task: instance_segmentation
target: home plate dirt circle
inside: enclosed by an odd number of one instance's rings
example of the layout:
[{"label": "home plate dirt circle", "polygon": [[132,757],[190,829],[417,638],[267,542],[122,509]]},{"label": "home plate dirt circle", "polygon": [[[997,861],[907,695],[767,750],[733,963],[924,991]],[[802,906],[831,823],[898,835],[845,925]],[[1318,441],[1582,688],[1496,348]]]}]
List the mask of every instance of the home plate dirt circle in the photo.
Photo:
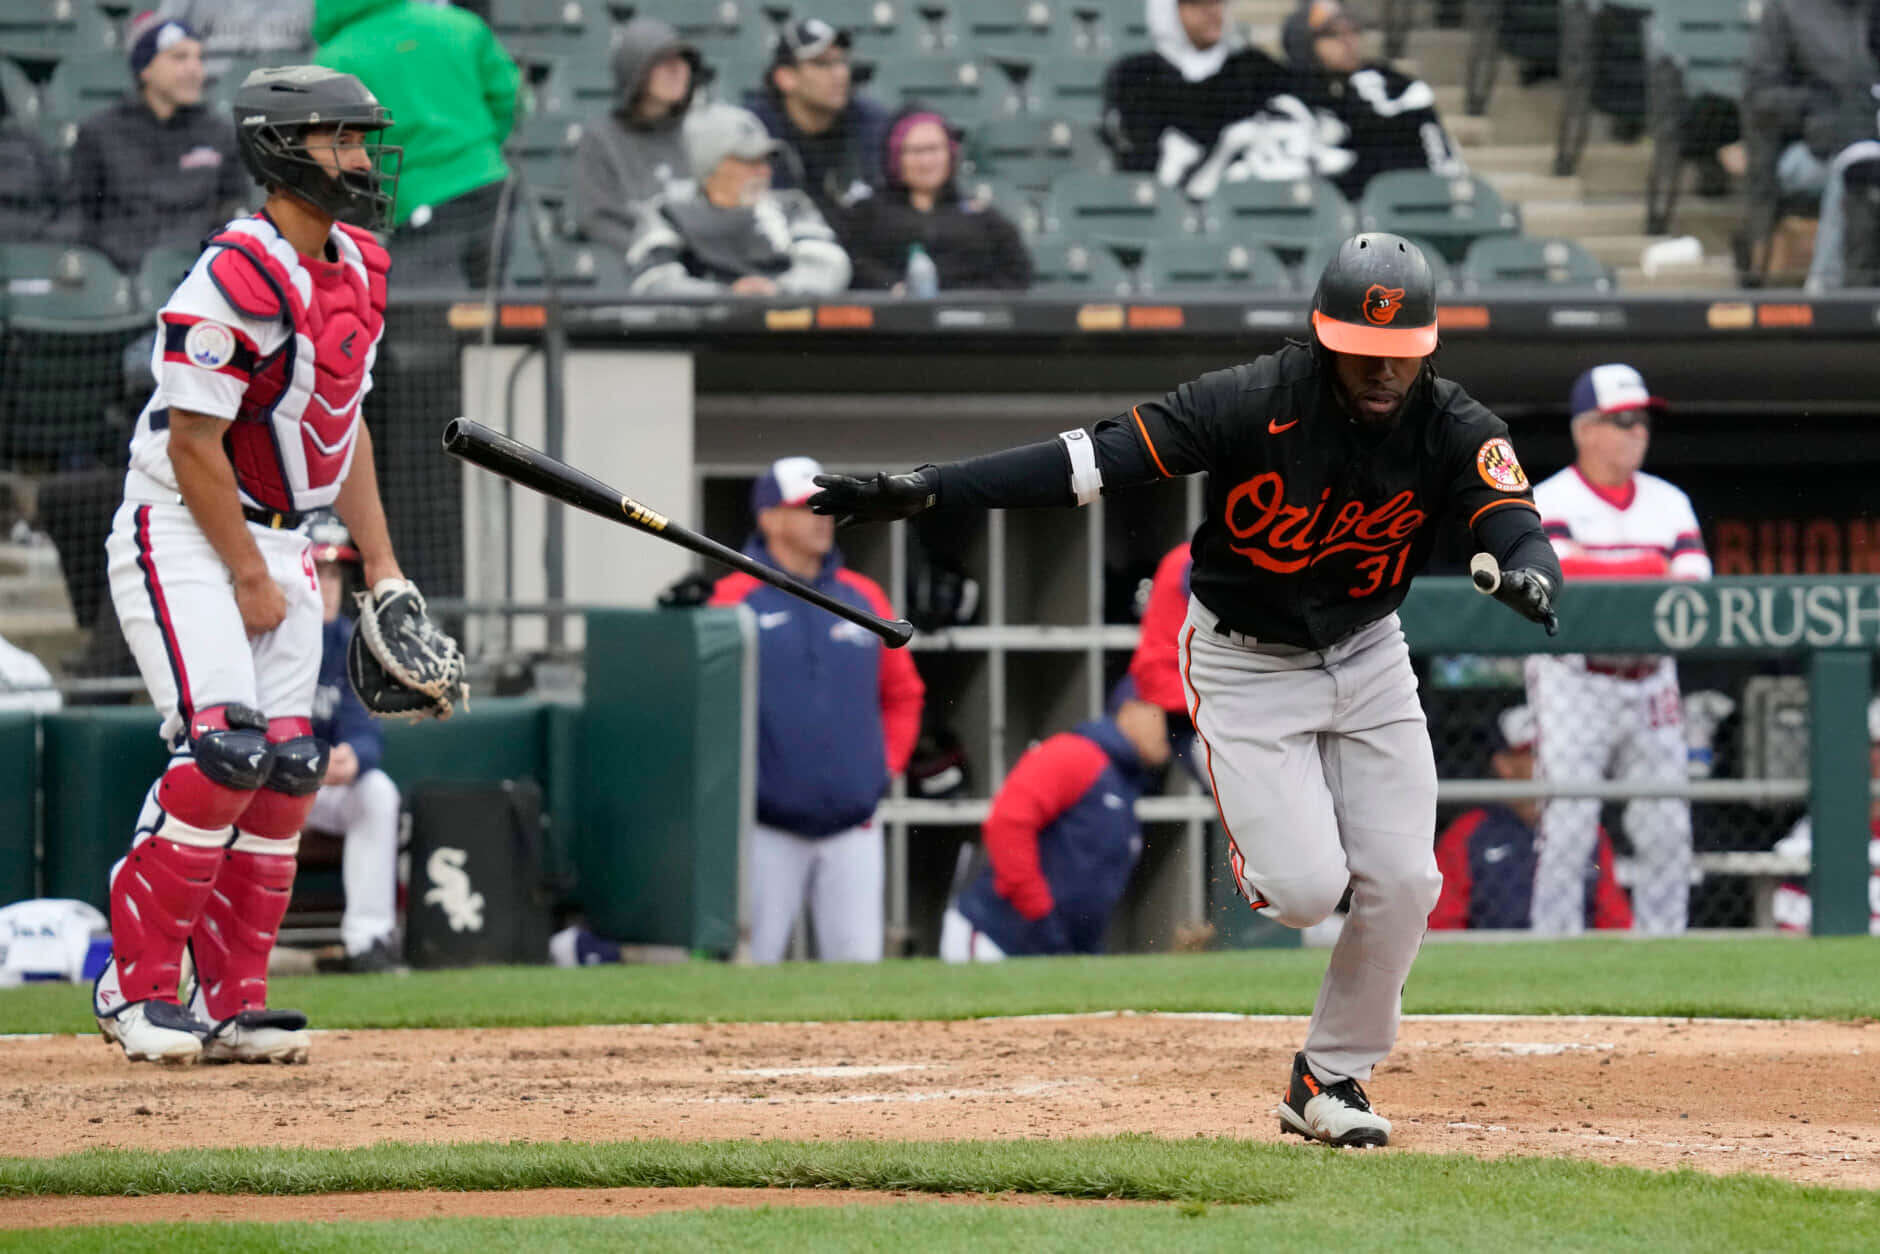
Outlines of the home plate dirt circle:
[{"label": "home plate dirt circle", "polygon": [[[637,1138],[958,1140],[1141,1133],[1283,1140],[1272,1111],[1305,1028],[1301,1018],[1125,1014],[933,1022],[841,1022],[319,1032],[309,1067],[160,1069],[131,1065],[95,1036],[0,1039],[0,1106],[12,1111],[8,1153],[38,1157],[98,1146],[158,1150],[190,1146],[356,1147],[383,1141],[611,1141]],[[1806,1183],[1880,1189],[1880,1028],[1874,1023],[1458,1016],[1406,1018],[1398,1046],[1366,1087],[1396,1128],[1391,1152],[1565,1156],[1647,1168],[1750,1172]],[[0,1226],[23,1221],[25,1199],[0,1202]],[[434,1213],[416,1195],[409,1195],[412,1215]],[[179,1214],[203,1200],[174,1198]]]}]

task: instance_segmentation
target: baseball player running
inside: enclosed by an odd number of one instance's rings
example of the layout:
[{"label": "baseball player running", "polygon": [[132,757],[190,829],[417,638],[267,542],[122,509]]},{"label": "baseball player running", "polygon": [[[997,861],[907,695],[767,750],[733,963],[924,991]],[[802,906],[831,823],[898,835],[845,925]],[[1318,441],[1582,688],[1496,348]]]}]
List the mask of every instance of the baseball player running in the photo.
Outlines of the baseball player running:
[{"label": "baseball player running", "polygon": [[[1616,363],[1597,366],[1582,374],[1569,394],[1576,462],[1537,485],[1534,498],[1563,569],[1577,578],[1707,579],[1713,573],[1690,501],[1678,487],[1640,470],[1649,442],[1650,415],[1664,408],[1633,367]],[[1529,699],[1539,725],[1537,776],[1547,780],[1595,781],[1605,777],[1668,782],[1687,779],[1687,741],[1676,663],[1668,656],[1562,656],[1531,657],[1525,667]],[[1631,888],[1635,932],[1675,935],[1686,928],[1692,851],[1689,803],[1679,798],[1650,798],[1626,803],[1623,822],[1634,850],[1637,873]],[[1599,801],[1591,797],[1551,800],[1542,811],[1532,906],[1533,930],[1557,935],[1583,932],[1587,913],[1583,872],[1599,835]]]},{"label": "baseball player running", "polygon": [[1163,477],[1208,472],[1206,515],[1193,540],[1192,595],[1178,645],[1183,684],[1240,890],[1252,908],[1293,928],[1319,923],[1352,885],[1354,899],[1278,1112],[1282,1129],[1341,1146],[1386,1145],[1392,1125],[1372,1110],[1361,1085],[1395,1042],[1403,987],[1442,884],[1433,855],[1436,789],[1434,758],[1396,610],[1448,517],[1462,522],[1504,571],[1497,599],[1552,630],[1560,575],[1503,421],[1435,371],[1428,359],[1438,341],[1431,267],[1414,244],[1374,232],[1346,240],[1321,275],[1313,303],[1312,340],[1184,384],[1164,397],[1054,440],[906,473],[821,477],[811,508],[848,522],[905,518],[925,509],[1068,506]]},{"label": "baseball player running", "polygon": [[[267,1008],[268,960],[294,881],[299,833],[327,770],[327,747],[312,736],[312,702],[322,650],[322,601],[302,516],[333,505],[351,529],[372,592],[361,598],[363,624],[379,603],[416,611],[400,628],[418,630],[426,644],[456,657],[452,693],[461,686],[461,655],[428,621],[394,554],[378,489],[370,433],[359,417],[384,319],[387,259],[367,229],[386,225],[392,207],[399,150],[377,141],[392,120],[358,79],[320,67],[255,70],[234,99],[240,154],[268,195],[261,213],[226,225],[161,309],[152,366],[158,385],[136,424],[124,494],[107,546],[113,602],[174,756],[147,796],[128,855],[114,867],[109,890],[114,956],[93,990],[101,1032],[133,1061],[305,1062],[309,1047],[304,1014]],[[179,986],[188,947],[197,985],[185,1005]]]}]

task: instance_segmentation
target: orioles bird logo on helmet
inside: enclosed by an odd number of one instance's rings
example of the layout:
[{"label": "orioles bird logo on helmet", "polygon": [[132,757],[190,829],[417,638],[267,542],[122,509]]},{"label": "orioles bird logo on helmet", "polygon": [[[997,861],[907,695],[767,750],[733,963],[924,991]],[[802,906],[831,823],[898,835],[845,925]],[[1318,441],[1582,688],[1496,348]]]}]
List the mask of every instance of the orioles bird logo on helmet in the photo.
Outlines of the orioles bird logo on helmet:
[{"label": "orioles bird logo on helmet", "polygon": [[1367,320],[1376,325],[1387,325],[1394,319],[1401,307],[1405,288],[1389,288],[1374,284],[1367,289],[1363,301],[1363,311]]}]

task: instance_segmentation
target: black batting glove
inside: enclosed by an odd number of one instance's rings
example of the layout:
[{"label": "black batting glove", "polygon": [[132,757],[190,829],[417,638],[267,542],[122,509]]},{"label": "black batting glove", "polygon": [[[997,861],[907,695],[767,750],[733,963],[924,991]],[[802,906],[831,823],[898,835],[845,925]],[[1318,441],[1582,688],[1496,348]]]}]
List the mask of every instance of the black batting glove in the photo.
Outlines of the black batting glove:
[{"label": "black batting glove", "polygon": [[1558,619],[1553,607],[1555,588],[1550,577],[1539,571],[1522,568],[1502,572],[1498,589],[1493,594],[1496,599],[1531,621],[1543,626],[1549,636],[1557,635],[1559,628]]},{"label": "black batting glove", "polygon": [[933,506],[937,499],[938,473],[933,466],[924,466],[915,471],[902,474],[879,472],[862,478],[825,474],[815,476],[813,481],[821,490],[808,499],[808,507],[816,514],[835,516],[839,528],[865,522],[885,522],[905,519]]}]

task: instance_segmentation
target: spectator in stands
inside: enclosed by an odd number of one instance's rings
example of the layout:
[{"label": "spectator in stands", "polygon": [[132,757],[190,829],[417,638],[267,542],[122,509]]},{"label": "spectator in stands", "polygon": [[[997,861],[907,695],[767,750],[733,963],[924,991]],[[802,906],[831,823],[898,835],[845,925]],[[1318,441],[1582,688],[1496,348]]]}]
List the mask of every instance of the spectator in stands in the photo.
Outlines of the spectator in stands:
[{"label": "spectator in stands", "polygon": [[231,121],[202,105],[204,75],[200,45],[188,25],[144,15],[126,33],[129,67],[136,91],[87,120],[79,128],[70,156],[58,234],[103,250],[123,272],[134,272],[145,253],[158,245],[192,243],[240,211],[255,190],[239,158]]},{"label": "spectator in stands", "polygon": [[1880,63],[1874,44],[1880,37],[1870,0],[1767,0],[1744,67],[1743,125],[1750,150],[1751,239],[1772,224],[1782,200],[1799,199],[1813,206],[1824,188],[1829,162],[1850,143],[1876,138],[1875,84],[1880,82]]},{"label": "spectator in stands", "polygon": [[317,0],[314,27],[318,64],[357,75],[395,118],[394,140],[404,153],[391,249],[394,281],[412,286],[483,285],[506,258],[506,244],[493,236],[508,171],[501,149],[515,121],[521,75],[516,64],[484,21],[463,9],[414,0]]},{"label": "spectator in stands", "polygon": [[346,527],[329,513],[309,524],[310,548],[324,604],[325,624],[318,685],[314,694],[313,736],[330,747],[324,783],[305,824],[307,831],[342,835],[341,867],[345,901],[340,930],[346,954],[342,968],[354,972],[382,972],[400,966],[395,939],[400,794],[396,785],[379,766],[384,746],[383,731],[359,700],[347,677],[346,656],[354,626],[341,612],[350,571],[360,560]]},{"label": "spectator in stands", "polygon": [[[1771,904],[1777,929],[1787,932],[1809,933],[1812,928],[1812,901],[1806,877],[1786,881],[1776,888]],[[1869,880],[1870,934],[1880,937],[1880,797],[1870,804],[1869,816],[1870,824],[1869,862],[1873,872]],[[1777,842],[1772,851],[1783,856],[1812,859],[1812,817],[1805,814],[1786,836]],[[1880,698],[1868,706],[1867,725],[1870,741],[1870,780],[1880,780]]]},{"label": "spectator in stands", "polygon": [[955,180],[960,145],[944,119],[936,113],[916,110],[899,115],[886,134],[882,185],[858,199],[838,216],[842,239],[853,262],[855,288],[886,289],[905,295],[910,253],[917,245],[934,261],[940,290],[1022,290],[1030,285],[1031,261],[1015,226],[991,204],[963,200]]},{"label": "spectator in stands", "polygon": [[1355,201],[1374,174],[1398,169],[1423,169],[1450,177],[1466,174],[1466,164],[1437,114],[1434,91],[1427,82],[1400,73],[1384,61],[1366,61],[1363,54],[1363,24],[1359,16],[1336,0],[1303,0],[1282,26],[1282,44],[1286,57],[1299,76],[1297,89],[1302,99],[1315,110],[1336,119],[1344,134],[1337,144],[1351,153],[1354,160],[1333,178],[1348,199]]},{"label": "spectator in stands", "polygon": [[1022,755],[995,797],[981,833],[988,863],[947,907],[942,924],[940,955],[947,962],[994,961],[1007,957],[1102,953],[1110,916],[1124,892],[1143,843],[1134,807],[1148,778],[1169,762],[1170,750],[1164,711],[1155,703],[1127,695],[1110,715],[1048,738]]},{"label": "spectator in stands", "polygon": [[774,178],[777,188],[805,190],[825,216],[882,180],[881,159],[888,115],[881,106],[853,92],[849,54],[851,35],[811,16],[786,25],[778,39],[764,87],[745,101],[771,134],[788,146]]},{"label": "spectator in stands", "polygon": [[49,670],[37,656],[0,637],[0,713],[52,713],[62,708],[62,697]]},{"label": "spectator in stands", "polygon": [[50,152],[36,135],[10,118],[0,119],[0,243],[28,242],[40,239],[52,225],[58,209],[60,191],[57,165]]},{"label": "spectator in stands", "polygon": [[205,58],[213,64],[234,57],[296,52],[311,47],[315,0],[163,0],[157,9],[158,15],[188,23],[202,41]]},{"label": "spectator in stands", "polygon": [[[1530,925],[1540,801],[1528,799],[1473,808],[1456,818],[1437,838],[1436,857],[1444,880],[1441,895],[1428,920],[1432,929],[1527,929]],[[1628,929],[1633,921],[1631,906],[1614,876],[1612,843],[1602,828],[1583,872],[1586,889],[1586,926],[1599,929]],[[1536,721],[1529,707],[1520,704],[1501,711],[1489,767],[1497,780],[1524,781],[1534,778]]]},{"label": "spectator in stands", "polygon": [[[1633,367],[1611,362],[1583,372],[1569,393],[1575,462],[1534,487],[1534,500],[1567,579],[1709,579],[1713,571],[1689,497],[1668,481],[1642,472],[1653,415],[1665,409]],[[1531,656],[1526,665],[1527,691],[1538,725],[1539,777],[1587,784],[1609,777],[1671,785],[1688,780],[1690,752],[1676,662],[1670,655],[1568,655]],[[1624,823],[1636,858],[1632,902],[1637,931],[1660,935],[1681,933],[1687,922],[1692,845],[1690,805],[1682,796],[1631,799],[1624,807]],[[1564,797],[1549,801],[1542,813],[1532,913],[1534,931],[1556,935],[1580,932],[1585,920],[1583,869],[1598,840],[1600,803],[1595,797]]]},{"label": "spectator in stands", "polygon": [[644,204],[690,174],[681,128],[692,102],[701,61],[698,51],[679,37],[671,26],[657,18],[639,17],[622,27],[612,57],[617,102],[613,111],[585,126],[574,159],[574,201],[579,229],[589,239],[611,245],[624,255],[632,241],[639,212]]},{"label": "spectator in stands", "polygon": [[1160,181],[1204,200],[1225,178],[1291,178],[1318,171],[1318,161],[1335,159],[1318,144],[1311,113],[1291,91],[1292,75],[1269,55],[1246,45],[1223,0],[1146,0],[1146,19],[1155,50],[1125,55],[1106,74],[1104,131],[1118,170],[1155,173]]},{"label": "spectator in stands", "polygon": [[717,103],[689,113],[683,128],[688,163],[696,176],[696,185],[680,185],[649,203],[627,254],[631,291],[649,295],[826,295],[845,290],[851,271],[849,258],[816,208],[802,191],[771,189],[772,157],[778,145],[751,111]]},{"label": "spectator in stands", "polygon": [[1880,286],[1880,140],[1864,140],[1845,147],[1832,161],[1820,204],[1820,215],[1811,262],[1805,284],[1810,292]]},{"label": "spectator in stands", "polygon": [[[892,776],[904,771],[919,732],[925,690],[908,651],[886,648],[874,635],[744,574],[735,572],[718,581],[711,605],[746,604],[755,613],[759,639],[757,823],[750,841],[750,955],[757,964],[781,961],[805,901],[809,907],[821,960],[873,962],[884,956],[885,839],[873,816]],[[787,457],[776,462],[753,484],[751,504],[757,528],[744,550],[750,557],[810,582],[822,591],[876,614],[893,614],[886,596],[875,582],[843,566],[831,519],[811,513],[806,504],[822,467],[808,457]]]}]

